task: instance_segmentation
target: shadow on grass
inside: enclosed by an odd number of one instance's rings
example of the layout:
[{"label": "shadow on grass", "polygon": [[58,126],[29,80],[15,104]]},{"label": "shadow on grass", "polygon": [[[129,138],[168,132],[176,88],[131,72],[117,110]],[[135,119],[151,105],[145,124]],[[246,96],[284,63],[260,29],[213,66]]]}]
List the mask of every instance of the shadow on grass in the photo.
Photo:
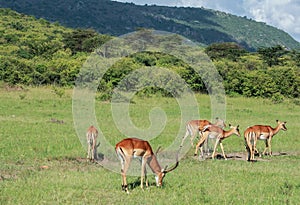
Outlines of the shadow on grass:
[{"label": "shadow on grass", "polygon": [[97,153],[97,158],[96,158],[98,162],[100,162],[104,160],[104,154],[102,153]]},{"label": "shadow on grass", "polygon": [[[142,190],[140,187],[141,181],[140,182],[140,177],[136,178],[134,182],[127,183],[128,189],[130,191],[134,190],[134,189],[138,188]],[[148,183],[148,187],[146,187],[145,182],[144,180],[144,189],[146,189],[152,187],[156,187],[156,183],[154,182],[150,182]],[[148,176],[147,178],[149,179]]]},{"label": "shadow on grass", "polygon": [[[272,157],[287,156],[298,155],[297,153],[291,152],[292,153],[284,152],[276,152],[271,156],[267,155],[267,154],[260,156],[260,154],[259,153],[255,153],[255,155],[256,159],[253,161],[251,162],[264,161],[268,161],[272,159]],[[235,153],[230,153],[226,155],[226,158],[229,160],[242,160],[247,161],[247,152],[239,152]],[[197,159],[200,161],[208,160],[212,160],[212,157],[210,156],[206,156],[206,157],[202,159],[203,158],[199,159],[201,158],[197,156],[194,158]],[[225,160],[224,156],[220,154],[216,154],[214,159],[217,160]]]}]

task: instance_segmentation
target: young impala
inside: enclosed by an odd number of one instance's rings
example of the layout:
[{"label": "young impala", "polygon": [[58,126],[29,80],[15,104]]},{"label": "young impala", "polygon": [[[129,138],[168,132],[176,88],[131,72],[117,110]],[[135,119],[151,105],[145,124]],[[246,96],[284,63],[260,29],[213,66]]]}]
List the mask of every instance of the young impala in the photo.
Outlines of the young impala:
[{"label": "young impala", "polygon": [[146,165],[147,163],[155,175],[156,183],[157,186],[162,186],[164,175],[178,167],[179,162],[178,159],[178,153],[177,153],[175,166],[173,168],[167,169],[167,165],[163,170],[157,160],[156,156],[153,152],[152,148],[148,142],[140,139],[134,138],[127,138],[117,143],[115,148],[117,156],[118,156],[121,162],[122,187],[122,189],[129,193],[126,180],[126,173],[129,167],[131,161],[133,157],[139,157],[141,160],[141,183],[140,185],[143,189],[143,184],[144,176],[146,179],[146,187],[148,187],[148,181],[146,177]]},{"label": "young impala", "polygon": [[[240,137],[239,126],[239,125],[235,127],[230,125],[229,125],[231,129],[229,131],[225,131],[221,128],[217,126],[213,125],[206,125],[202,131],[203,133],[203,137],[201,138],[196,146],[195,153],[194,155],[197,156],[197,152],[199,147],[201,148],[203,144],[208,137],[213,138],[217,139],[216,140],[214,147],[214,150],[212,155],[212,159],[214,159],[215,154],[218,143],[220,145],[224,159],[227,160],[222,143],[223,140],[234,134]],[[201,153],[202,157],[203,159],[203,153]]]},{"label": "young impala", "polygon": [[280,130],[284,130],[285,131],[287,130],[286,126],[286,122],[281,122],[277,120],[276,119],[277,125],[274,129],[270,126],[262,125],[255,125],[246,129],[244,133],[244,136],[247,150],[248,154],[248,161],[254,161],[254,155],[256,150],[257,152],[256,146],[257,140],[264,140],[266,146],[263,152],[263,156],[269,148],[269,155],[272,155],[271,146],[271,141],[273,136],[277,134]]},{"label": "young impala", "polygon": [[[192,120],[188,122],[187,121],[186,128],[186,132],[182,140],[181,145],[182,147],[184,142],[184,141],[190,134],[191,138],[190,140],[192,147],[194,146],[193,143],[195,137],[198,132],[200,136],[201,139],[202,135],[202,132],[201,132],[205,126],[213,124],[210,121],[206,120]],[[224,121],[218,118],[216,118],[216,122],[213,125],[217,126],[221,128],[227,127]]]},{"label": "young impala", "polygon": [[87,153],[88,151],[87,159],[89,159],[91,161],[97,160],[97,146],[98,148],[100,144],[99,142],[96,146],[98,134],[98,130],[93,126],[90,126],[87,131],[86,136],[88,147]]}]

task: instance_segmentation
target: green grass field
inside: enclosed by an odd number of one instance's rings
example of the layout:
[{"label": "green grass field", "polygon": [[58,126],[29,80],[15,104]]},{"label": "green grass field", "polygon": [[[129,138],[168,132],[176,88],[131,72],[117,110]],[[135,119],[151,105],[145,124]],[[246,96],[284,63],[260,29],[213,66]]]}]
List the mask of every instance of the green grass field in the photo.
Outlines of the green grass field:
[{"label": "green grass field", "polygon": [[[201,161],[193,156],[194,149],[190,149],[187,155],[181,159],[178,168],[166,176],[164,180],[164,185],[161,189],[154,186],[155,181],[153,175],[148,176],[152,186],[143,190],[139,187],[139,177],[133,176],[127,176],[127,182],[131,185],[129,195],[121,191],[121,175],[104,168],[97,164],[85,161],[86,151],[75,132],[72,113],[72,90],[65,90],[61,96],[51,87],[35,88],[29,88],[20,91],[14,90],[7,91],[3,85],[0,90],[0,204],[299,204],[300,198],[300,136],[299,132],[300,122],[300,106],[293,103],[292,99],[280,104],[274,104],[270,101],[265,99],[252,99],[240,97],[232,98],[227,98],[226,117],[226,123],[239,124],[242,134],[247,127],[256,124],[267,124],[275,127],[276,119],[287,122],[288,131],[277,133],[272,142],[273,157],[264,156],[262,160],[255,163],[248,162],[244,159],[214,160],[209,159]],[[144,128],[149,126],[149,111],[154,107],[160,107],[166,112],[168,119],[166,127],[161,134],[150,142],[154,150],[160,145],[167,147],[173,140],[179,131],[184,134],[185,130],[179,130],[180,116],[180,109],[174,99],[154,97],[148,98],[134,97],[134,103],[129,107],[133,123],[138,127]],[[96,114],[99,125],[103,134],[112,145],[121,140],[125,136],[116,128],[110,111],[111,103],[96,101]],[[225,153],[232,155],[245,153],[243,137],[233,136],[223,141]],[[209,97],[204,95],[197,95],[197,100],[202,103],[199,109],[202,119],[210,119],[210,104]],[[258,147],[260,151],[264,148],[264,143],[259,140]],[[54,120],[64,121],[59,124]],[[103,147],[99,146],[99,153]]]}]

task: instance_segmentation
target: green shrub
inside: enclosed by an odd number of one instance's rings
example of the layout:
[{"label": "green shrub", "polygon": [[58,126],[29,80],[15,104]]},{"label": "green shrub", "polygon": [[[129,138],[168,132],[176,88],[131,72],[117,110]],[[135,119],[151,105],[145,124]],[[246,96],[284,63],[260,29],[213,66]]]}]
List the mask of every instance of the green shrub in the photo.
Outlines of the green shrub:
[{"label": "green shrub", "polygon": [[282,95],[278,92],[276,93],[273,95],[272,94],[271,100],[273,103],[278,104],[283,102],[284,100],[284,96]]}]

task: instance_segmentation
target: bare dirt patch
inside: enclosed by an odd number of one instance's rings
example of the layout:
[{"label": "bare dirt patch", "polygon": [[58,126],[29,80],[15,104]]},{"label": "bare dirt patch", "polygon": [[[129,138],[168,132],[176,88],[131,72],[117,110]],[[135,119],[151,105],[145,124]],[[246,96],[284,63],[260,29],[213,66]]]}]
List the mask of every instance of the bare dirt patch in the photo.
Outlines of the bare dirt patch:
[{"label": "bare dirt patch", "polygon": [[[273,157],[286,156],[299,156],[300,154],[300,152],[274,152],[271,158],[270,156],[263,156],[261,157],[257,155],[255,157],[256,161],[268,161],[272,160],[272,157]],[[242,160],[246,161],[247,159],[247,152],[235,152],[237,153],[232,153],[226,154],[227,160]],[[211,155],[205,155],[203,160],[201,157],[197,156],[194,157],[194,159],[201,160],[199,161],[206,160],[212,159]],[[221,154],[217,154],[215,157],[215,159],[220,160],[224,160],[224,158]]]}]

